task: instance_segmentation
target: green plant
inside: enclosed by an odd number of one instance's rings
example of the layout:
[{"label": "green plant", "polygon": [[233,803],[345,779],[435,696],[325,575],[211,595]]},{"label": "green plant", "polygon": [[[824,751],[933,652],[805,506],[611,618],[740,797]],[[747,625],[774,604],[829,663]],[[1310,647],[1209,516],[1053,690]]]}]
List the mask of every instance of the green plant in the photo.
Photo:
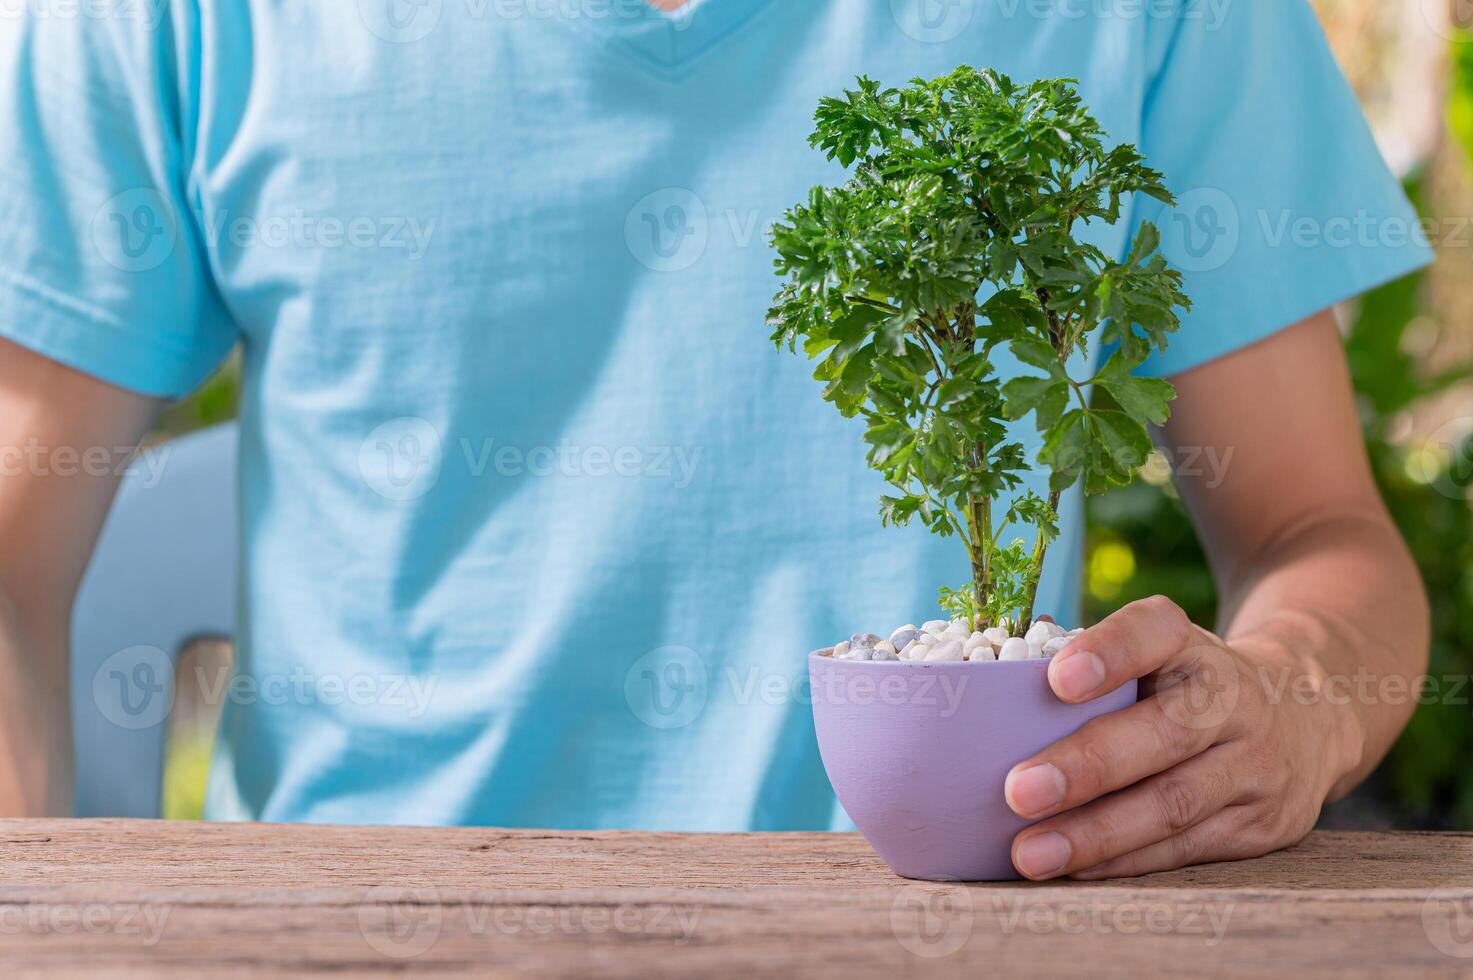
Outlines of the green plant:
[{"label": "green plant", "polygon": [[[940,592],[943,607],[974,624],[1008,624],[1026,631],[1047,546],[1056,534],[1060,494],[1081,480],[1090,494],[1128,483],[1150,449],[1146,425],[1164,422],[1173,393],[1168,383],[1132,374],[1150,352],[1164,347],[1188,304],[1178,275],[1157,252],[1159,232],[1145,223],[1121,262],[1075,235],[1085,221],[1118,222],[1123,200],[1140,193],[1170,204],[1163,180],[1131,145],[1105,147],[1105,135],[1067,79],[1019,85],[999,73],[965,68],[896,90],[861,77],[857,89],[820,101],[810,142],[853,173],[840,188],[816,187],[772,229],[778,274],[785,278],[769,315],[775,344],[813,357],[825,397],[847,417],[864,417],[870,462],[900,493],[881,499],[882,520],[903,525],[918,516],[933,533],[961,538],[973,569],[968,588]],[[1048,498],[1018,490],[1029,462],[1008,424],[1031,416],[1044,438],[1037,460],[1049,470]],[[1097,374],[1075,379],[1091,342],[1114,350]],[[1003,347],[1020,363],[1043,373],[1002,380],[995,359]],[[1033,542],[1001,540],[1011,526],[1032,527]],[[1091,405],[1091,388],[1108,390],[1115,405],[1102,409]]]}]

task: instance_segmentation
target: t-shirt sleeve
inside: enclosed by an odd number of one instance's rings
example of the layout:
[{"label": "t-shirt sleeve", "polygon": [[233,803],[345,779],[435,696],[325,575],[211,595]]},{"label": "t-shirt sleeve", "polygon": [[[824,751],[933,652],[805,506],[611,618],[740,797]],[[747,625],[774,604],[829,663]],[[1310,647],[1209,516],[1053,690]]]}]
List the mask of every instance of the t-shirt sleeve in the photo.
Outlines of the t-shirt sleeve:
[{"label": "t-shirt sleeve", "polygon": [[118,386],[157,396],[182,396],[206,378],[232,347],[237,333],[213,284],[188,187],[184,111],[191,101],[179,86],[178,5],[143,4],[135,17],[55,16],[26,4],[0,31],[0,335]]},{"label": "t-shirt sleeve", "polygon": [[1432,256],[1415,212],[1379,152],[1355,98],[1334,59],[1319,24],[1305,0],[1249,0],[1222,5],[1179,0],[1173,17],[1151,17],[1149,56],[1156,67],[1146,98],[1141,149],[1179,201],[1173,209],[1142,200],[1137,215],[1161,227],[1164,255],[1185,274],[1185,289],[1195,305],[1165,352],[1148,359],[1141,372],[1171,376],[1253,343],[1317,312],[1425,265]]}]

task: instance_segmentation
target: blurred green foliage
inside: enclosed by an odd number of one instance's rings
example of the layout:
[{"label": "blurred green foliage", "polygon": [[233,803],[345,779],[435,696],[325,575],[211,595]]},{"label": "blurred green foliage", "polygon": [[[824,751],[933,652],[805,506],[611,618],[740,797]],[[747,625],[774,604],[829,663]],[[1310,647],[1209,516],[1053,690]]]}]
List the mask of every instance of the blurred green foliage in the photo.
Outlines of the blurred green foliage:
[{"label": "blurred green foliage", "polygon": [[[1473,772],[1465,763],[1473,754],[1473,582],[1473,517],[1468,490],[1473,481],[1473,439],[1458,419],[1429,434],[1398,435],[1423,403],[1473,379],[1473,366],[1429,374],[1413,353],[1412,334],[1435,315],[1426,302],[1425,274],[1415,274],[1368,293],[1350,312],[1345,342],[1369,455],[1381,492],[1419,567],[1431,599],[1433,622],[1429,693],[1383,765],[1352,798],[1352,805],[1374,823],[1441,829],[1473,829]],[[1173,597],[1200,624],[1214,623],[1216,598],[1212,581],[1184,510],[1170,485],[1148,471],[1146,480],[1091,503],[1085,618],[1094,622],[1127,601],[1158,593]],[[1454,44],[1454,79],[1448,109],[1449,130],[1473,162],[1473,38]],[[1426,215],[1422,180],[1414,175],[1408,182],[1409,195]]]}]

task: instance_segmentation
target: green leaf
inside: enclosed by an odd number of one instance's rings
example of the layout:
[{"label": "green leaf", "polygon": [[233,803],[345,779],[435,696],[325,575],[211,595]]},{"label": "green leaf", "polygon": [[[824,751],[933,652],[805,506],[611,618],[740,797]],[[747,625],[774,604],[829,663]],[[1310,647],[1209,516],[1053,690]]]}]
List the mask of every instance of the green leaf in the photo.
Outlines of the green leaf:
[{"label": "green leaf", "polygon": [[940,386],[937,396],[937,407],[942,408],[950,407],[965,400],[976,391],[977,383],[972,377],[952,377]]},{"label": "green leaf", "polygon": [[1037,423],[1040,431],[1046,431],[1056,423],[1067,405],[1069,390],[1068,384],[1051,379],[1026,376],[1013,379],[1002,386],[1002,391],[1005,402],[1005,414],[1011,420],[1023,419],[1030,412],[1037,412]]},{"label": "green leaf", "polygon": [[1167,421],[1170,411],[1169,404],[1177,396],[1172,384],[1161,379],[1135,376],[1130,373],[1139,363],[1118,350],[1091,383],[1099,385],[1110,393],[1122,410],[1138,423],[1161,425]]},{"label": "green leaf", "polygon": [[1089,412],[1090,427],[1096,439],[1090,450],[1090,470],[1095,482],[1086,486],[1090,492],[1101,492],[1109,487],[1127,484],[1151,452],[1152,444],[1144,425],[1120,411],[1105,410]]},{"label": "green leaf", "polygon": [[1068,378],[1058,353],[1048,342],[1030,337],[1016,338],[1010,342],[1010,348],[1015,357],[1026,364],[1045,370],[1056,380],[1064,381]]},{"label": "green leaf", "polygon": [[1064,414],[1045,435],[1044,442],[1038,458],[1051,469],[1050,490],[1061,491],[1073,485],[1084,471],[1087,461],[1087,435],[1084,410],[1075,408]]}]

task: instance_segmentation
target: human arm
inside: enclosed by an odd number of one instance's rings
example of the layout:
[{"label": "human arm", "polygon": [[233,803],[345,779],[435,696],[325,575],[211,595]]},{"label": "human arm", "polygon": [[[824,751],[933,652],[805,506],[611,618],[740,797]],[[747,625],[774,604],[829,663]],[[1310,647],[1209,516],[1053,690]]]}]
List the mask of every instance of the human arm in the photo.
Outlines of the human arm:
[{"label": "human arm", "polygon": [[0,816],[69,815],[73,791],[69,682],[69,628],[72,604],[118,482],[119,465],[144,436],[157,412],[158,400],[117,388],[5,340],[0,340]]},{"label": "human arm", "polygon": [[1333,318],[1328,311],[1226,357],[1171,378],[1180,396],[1158,440],[1170,459],[1217,460],[1215,466],[1180,467],[1175,479],[1205,547],[1222,599],[1217,634],[1193,625],[1172,602],[1159,597],[1131,604],[1075,639],[1050,664],[1050,684],[1064,701],[1081,702],[1139,676],[1142,700],[1132,708],[1096,720],[1012,770],[1007,785],[1008,804],[1025,816],[1045,818],[1014,840],[1014,859],[1030,877],[1133,875],[1207,861],[1255,856],[1295,842],[1312,828],[1323,803],[1346,794],[1375,767],[1405,725],[1414,699],[1379,696],[1384,689],[1414,690],[1427,662],[1428,605],[1415,567],[1376,491],[1360,436],[1350,384]]}]

